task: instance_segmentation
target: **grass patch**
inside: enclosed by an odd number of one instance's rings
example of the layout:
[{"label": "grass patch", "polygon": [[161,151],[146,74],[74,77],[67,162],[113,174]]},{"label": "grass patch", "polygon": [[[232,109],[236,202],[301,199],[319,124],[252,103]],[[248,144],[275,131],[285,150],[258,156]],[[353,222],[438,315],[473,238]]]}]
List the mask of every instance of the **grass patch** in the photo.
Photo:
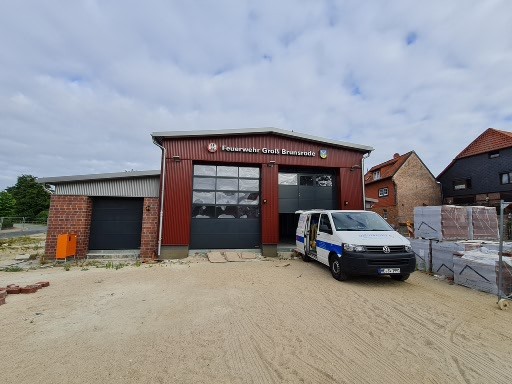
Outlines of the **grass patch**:
[{"label": "grass patch", "polygon": [[24,269],[18,266],[9,266],[5,268],[2,270],[5,272],[20,272],[24,271]]},{"label": "grass patch", "polygon": [[35,245],[39,244],[42,240],[41,238],[35,238],[27,236],[23,236],[23,237],[12,238],[6,239],[1,239],[0,242],[0,246],[26,246]]}]

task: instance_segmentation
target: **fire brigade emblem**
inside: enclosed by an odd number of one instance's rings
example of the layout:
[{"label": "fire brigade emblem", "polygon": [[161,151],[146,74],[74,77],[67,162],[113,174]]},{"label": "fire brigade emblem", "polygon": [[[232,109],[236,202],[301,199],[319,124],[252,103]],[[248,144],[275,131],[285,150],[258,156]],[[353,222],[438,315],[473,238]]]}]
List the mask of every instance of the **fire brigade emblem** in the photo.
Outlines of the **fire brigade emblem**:
[{"label": "fire brigade emblem", "polygon": [[320,156],[320,158],[325,159],[327,158],[327,151],[326,149],[322,149],[319,154]]},{"label": "fire brigade emblem", "polygon": [[210,143],[208,146],[208,151],[212,153],[215,153],[217,150],[217,145],[214,143]]}]

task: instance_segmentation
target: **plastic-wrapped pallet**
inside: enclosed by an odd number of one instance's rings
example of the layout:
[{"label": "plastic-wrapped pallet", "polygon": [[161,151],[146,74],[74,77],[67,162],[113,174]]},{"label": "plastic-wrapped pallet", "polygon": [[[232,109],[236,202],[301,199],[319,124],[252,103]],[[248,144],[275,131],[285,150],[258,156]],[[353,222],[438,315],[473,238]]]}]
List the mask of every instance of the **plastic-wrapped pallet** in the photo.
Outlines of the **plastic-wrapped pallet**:
[{"label": "plastic-wrapped pallet", "polygon": [[476,240],[498,240],[499,238],[498,218],[496,208],[492,207],[476,206],[467,207],[468,212],[469,230],[469,238]]},{"label": "plastic-wrapped pallet", "polygon": [[484,252],[476,251],[468,251],[461,257],[454,256],[454,282],[459,285],[461,285],[481,291],[494,294],[498,294],[497,286],[496,264],[498,260],[498,255]]},{"label": "plastic-wrapped pallet", "polygon": [[[485,241],[486,242],[482,242],[481,248],[484,253],[489,252],[498,254],[499,252],[499,242],[497,241],[493,242],[489,242]],[[512,242],[503,242],[503,255],[506,256],[512,256]]]},{"label": "plastic-wrapped pallet", "polygon": [[465,248],[463,244],[456,242],[440,242],[432,241],[432,273],[449,277],[454,277],[454,260],[454,253],[464,252]]},{"label": "plastic-wrapped pallet", "polygon": [[414,208],[414,223],[415,237],[429,239],[433,239],[441,241],[446,240],[461,240],[469,238],[468,223],[468,215],[467,208],[458,206],[447,205],[441,206],[427,206]]},{"label": "plastic-wrapped pallet", "polygon": [[429,272],[431,255],[430,252],[430,246],[431,240],[421,239],[409,239],[414,253],[416,258],[416,266],[419,271]]},{"label": "plastic-wrapped pallet", "polygon": [[478,240],[463,240],[455,242],[462,247],[464,251],[479,250],[482,246],[483,242]]}]

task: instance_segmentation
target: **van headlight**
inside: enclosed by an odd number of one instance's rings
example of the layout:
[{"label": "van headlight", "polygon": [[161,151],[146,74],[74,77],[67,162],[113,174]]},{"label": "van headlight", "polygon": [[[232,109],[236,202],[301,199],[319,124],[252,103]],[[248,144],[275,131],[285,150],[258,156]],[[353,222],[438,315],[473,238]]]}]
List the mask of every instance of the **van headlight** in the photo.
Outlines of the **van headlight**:
[{"label": "van headlight", "polygon": [[412,247],[410,245],[406,245],[405,247],[405,251],[408,252],[412,252]]},{"label": "van headlight", "polygon": [[345,243],[343,246],[343,247],[345,251],[358,252],[365,252],[366,250],[364,246],[363,245],[349,244]]}]

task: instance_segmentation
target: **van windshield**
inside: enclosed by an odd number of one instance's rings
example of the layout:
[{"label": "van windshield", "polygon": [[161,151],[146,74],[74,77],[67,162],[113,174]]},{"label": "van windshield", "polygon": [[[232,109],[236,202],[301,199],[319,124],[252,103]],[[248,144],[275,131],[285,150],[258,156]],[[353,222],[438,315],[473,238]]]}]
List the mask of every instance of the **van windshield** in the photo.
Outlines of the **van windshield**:
[{"label": "van windshield", "polygon": [[337,231],[393,231],[393,228],[382,218],[378,215],[372,212],[336,212],[331,214],[335,227]]}]

